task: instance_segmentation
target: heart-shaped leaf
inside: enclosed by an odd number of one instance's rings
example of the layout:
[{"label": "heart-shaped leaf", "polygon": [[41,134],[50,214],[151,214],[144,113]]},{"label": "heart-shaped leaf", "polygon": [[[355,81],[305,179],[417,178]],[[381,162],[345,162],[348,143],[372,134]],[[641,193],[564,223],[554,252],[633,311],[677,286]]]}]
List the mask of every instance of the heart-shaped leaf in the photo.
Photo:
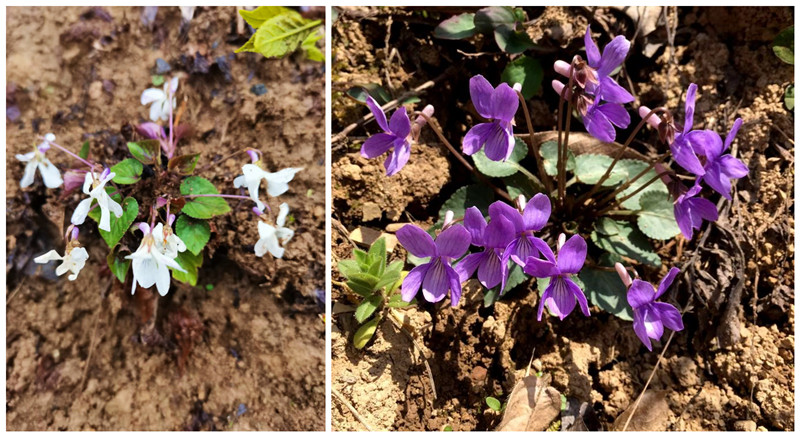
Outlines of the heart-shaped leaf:
[{"label": "heart-shaped leaf", "polygon": [[193,153],[179,156],[171,158],[168,163],[168,170],[174,170],[180,174],[185,175],[190,175],[194,170],[199,160],[200,154],[198,153]]},{"label": "heart-shaped leaf", "polygon": [[206,220],[195,219],[181,213],[176,222],[176,234],[184,243],[189,251],[198,256],[207,243],[210,237],[210,226]]},{"label": "heart-shaped leaf", "polygon": [[[134,198],[128,197],[121,204],[123,211],[122,217],[117,217],[112,213],[110,213],[110,231],[99,230],[101,236],[106,242],[109,248],[113,248],[132,225],[138,215],[139,209],[138,203]],[[98,206],[89,212],[89,216],[99,223],[101,218],[101,211]]]},{"label": "heart-shaped leaf", "polygon": [[[230,207],[224,199],[220,197],[193,197],[187,199],[186,203],[181,211],[193,218],[202,219],[208,219],[214,216],[224,214],[230,211]],[[220,194],[211,182],[201,177],[195,176],[191,176],[183,181],[180,187],[180,193],[186,196],[191,195],[197,195]]]},{"label": "heart-shaped leaf", "polygon": [[640,230],[646,235],[651,238],[659,240],[665,240],[676,236],[681,232],[674,215],[674,205],[666,193],[650,192],[646,192],[640,199],[641,210],[638,216],[637,224]]},{"label": "heart-shaped leaf", "polygon": [[[575,174],[579,182],[587,184],[596,184],[606,172],[614,160],[610,157],[605,155],[593,154],[583,154],[575,157]],[[615,164],[608,178],[603,182],[602,186],[612,186],[626,179],[628,173],[620,166]]]},{"label": "heart-shaped leaf", "polygon": [[629,222],[615,220],[605,217],[601,217],[595,224],[595,229],[591,234],[591,240],[600,248],[609,252],[630,258],[639,262],[657,267],[661,266],[661,261],[657,254],[653,252],[653,248],[646,236],[639,231]]},{"label": "heart-shaped leaf", "polygon": [[115,175],[112,182],[123,185],[136,183],[140,180],[143,169],[143,164],[136,159],[128,158],[111,167],[111,170]]},{"label": "heart-shaped leaf", "polygon": [[494,161],[486,157],[485,153],[483,149],[472,155],[473,160],[477,169],[486,176],[495,177],[505,177],[513,175],[519,171],[519,163],[527,154],[528,150],[526,144],[518,138],[515,138],[515,145],[507,161]]},{"label": "heart-shaped leaf", "polygon": [[202,253],[196,255],[187,250],[186,251],[180,252],[175,260],[187,273],[184,273],[174,269],[171,269],[173,279],[195,286],[198,278],[198,269],[203,265],[203,257]]},{"label": "heart-shaped leaf", "polygon": [[144,164],[150,165],[151,164],[158,164],[160,159],[161,148],[159,140],[143,140],[138,142],[128,142],[127,146],[132,156]]},{"label": "heart-shaped leaf", "polygon": [[463,13],[465,14],[456,15],[445,20],[438,25],[434,30],[434,36],[438,38],[452,40],[458,40],[468,38],[476,34],[476,29],[474,21],[475,17],[475,13]]},{"label": "heart-shaped leaf", "polygon": [[521,93],[525,99],[529,99],[540,92],[544,73],[540,61],[525,55],[520,57],[509,63],[504,70],[501,76],[501,80],[513,87],[516,82],[522,85]]}]

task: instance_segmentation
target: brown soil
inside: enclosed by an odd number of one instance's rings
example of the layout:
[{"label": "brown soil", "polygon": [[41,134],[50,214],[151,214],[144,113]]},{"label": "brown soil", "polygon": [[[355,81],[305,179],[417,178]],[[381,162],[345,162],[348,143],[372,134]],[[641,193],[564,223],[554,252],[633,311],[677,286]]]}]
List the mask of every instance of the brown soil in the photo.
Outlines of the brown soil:
[{"label": "brown soil", "polygon": [[[236,7],[198,8],[189,27],[182,33],[179,8],[160,7],[151,31],[141,23],[141,8],[7,8],[7,103],[19,108],[20,116],[7,124],[7,333],[7,425],[9,430],[324,430],[324,329],[315,291],[324,287],[324,73],[321,65],[295,56],[270,61],[257,54],[232,54],[248,37],[236,34]],[[157,328],[164,340],[144,344],[140,337],[143,289],[130,297],[130,277],[124,286],[111,277],[105,262],[106,246],[95,230],[85,225],[80,240],[88,248],[91,258],[74,283],[54,276],[52,266],[38,267],[30,259],[52,248],[64,248],[60,233],[79,197],[58,198],[61,190],[44,190],[40,180],[27,190],[18,188],[23,168],[13,155],[27,152],[38,135],[55,132],[58,143],[77,152],[83,141],[90,141],[92,159],[112,164],[126,157],[131,125],[146,121],[148,109],[139,104],[140,93],[151,85],[157,58],[166,60],[181,80],[177,98],[187,106],[181,122],[191,124],[194,134],[179,144],[180,153],[201,152],[200,167],[247,147],[261,149],[268,168],[303,167],[280,200],[289,203],[295,232],[283,259],[255,258],[252,247],[258,237],[249,204],[232,202],[233,213],[212,220],[212,236],[196,288],[174,282],[168,296],[159,300]],[[240,155],[201,173],[225,193],[238,194],[231,183],[246,160]],[[197,338],[181,373],[180,326],[193,327]],[[71,163],[68,156],[51,151],[47,156],[64,171]],[[250,89],[262,83],[268,91],[259,97]]]},{"label": "brown soil", "polygon": [[[666,392],[669,411],[658,426],[663,430],[794,430],[794,204],[794,114],[783,105],[783,91],[793,79],[794,69],[773,56],[770,44],[777,32],[793,23],[792,8],[682,8],[677,11],[678,23],[673,52],[667,43],[649,59],[636,44],[626,64],[639,104],[681,108],[686,86],[693,81],[700,86],[695,125],[726,132],[737,115],[746,121],[733,148],[751,170],[750,176],[738,182],[736,194],[703,244],[693,241],[659,248],[665,264],[684,265],[694,258],[693,283],[680,282],[676,301],[685,304],[691,297],[693,306],[684,316],[686,330],[676,333],[648,390]],[[489,308],[484,308],[480,287],[471,280],[457,309],[447,302],[404,310],[428,360],[436,390],[436,400],[425,365],[409,339],[385,319],[364,351],[354,350],[351,337],[358,326],[349,311],[334,314],[332,383],[370,428],[396,430],[489,430],[498,425],[500,416],[487,408],[484,399],[490,395],[504,401],[534,355],[533,368],[552,375],[552,385],[569,398],[588,403],[605,429],[637,398],[656,363],[667,337],[649,353],[635,336],[630,324],[593,307],[591,319],[577,316],[536,322],[537,294],[533,285],[526,282]],[[482,36],[463,41],[445,41],[431,37],[436,23],[463,9],[399,8],[356,8],[342,10],[333,30],[334,134],[342,130],[368,112],[342,95],[355,84],[378,83],[395,97],[429,80],[437,80],[409,110],[431,104],[450,141],[458,142],[477,117],[470,110],[467,80],[479,72],[495,84],[508,58]],[[436,221],[441,204],[459,187],[469,183],[469,175],[445,150],[429,129],[422,130],[425,145],[415,146],[408,166],[391,179],[383,176],[382,159],[366,160],[357,155],[364,138],[378,131],[373,121],[355,129],[333,149],[334,212],[343,227],[333,236],[334,260],[349,258],[352,248],[346,233],[364,225],[382,230],[397,222],[414,222],[424,226]],[[532,53],[545,67],[544,85],[553,80],[552,62],[582,50],[585,25],[591,22],[594,32],[633,35],[633,24],[623,13],[605,8],[546,8],[526,8],[531,23],[528,32],[541,47]],[[537,130],[554,130],[558,98],[546,85],[542,94],[528,101]],[[343,403],[333,399],[333,429],[362,431],[365,427]],[[353,306],[355,300],[347,290],[334,285],[333,301]],[[740,300],[727,300],[741,276]],[[368,201],[379,205],[372,215],[362,206]],[[432,171],[432,155],[447,162]],[[644,272],[651,281],[663,275],[663,271]],[[392,256],[401,260],[406,252],[397,247]],[[420,193],[410,202],[399,194]],[[667,42],[656,34],[649,41]],[[639,137],[652,142],[652,132]]]}]

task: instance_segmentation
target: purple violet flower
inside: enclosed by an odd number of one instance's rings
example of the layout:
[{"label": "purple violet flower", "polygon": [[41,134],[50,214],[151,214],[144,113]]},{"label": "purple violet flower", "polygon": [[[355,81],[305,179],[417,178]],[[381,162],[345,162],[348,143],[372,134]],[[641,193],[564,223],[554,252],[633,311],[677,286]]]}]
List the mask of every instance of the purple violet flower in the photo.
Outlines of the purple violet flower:
[{"label": "purple violet flower", "polygon": [[687,239],[691,240],[693,236],[693,230],[701,227],[703,220],[710,221],[716,221],[718,218],[718,213],[714,203],[704,198],[696,197],[702,189],[701,185],[697,183],[690,189],[679,196],[674,204],[674,215],[680,230]]},{"label": "purple violet flower", "polygon": [[687,89],[685,104],[685,115],[683,128],[681,133],[675,133],[674,138],[666,138],[667,142],[671,141],[670,148],[673,157],[678,164],[686,170],[698,176],[702,176],[705,172],[702,164],[696,154],[698,147],[694,144],[706,142],[709,131],[692,131],[696,97],[697,85],[692,82]]},{"label": "purple violet flower", "polygon": [[417,226],[409,224],[397,231],[396,235],[398,240],[409,253],[421,258],[430,257],[430,261],[413,268],[402,282],[401,295],[404,301],[409,302],[413,299],[421,287],[424,298],[430,302],[440,302],[450,290],[451,306],[457,306],[461,296],[461,282],[458,274],[450,264],[451,260],[461,257],[469,247],[471,239],[470,233],[463,226],[458,224],[452,225],[440,233],[435,241],[429,234]]},{"label": "purple violet flower", "polygon": [[409,160],[411,143],[408,137],[411,132],[411,123],[404,106],[396,110],[388,122],[385,113],[373,98],[368,95],[366,99],[366,103],[379,126],[384,132],[369,137],[363,144],[361,150],[361,155],[366,158],[375,158],[391,150],[391,152],[384,162],[384,166],[388,176],[392,176],[401,170]]},{"label": "purple violet flower", "polygon": [[494,202],[489,208],[489,213],[492,221],[498,220],[502,217],[509,221],[513,226],[512,239],[505,248],[500,264],[505,264],[510,259],[519,265],[524,266],[528,257],[538,255],[540,248],[547,247],[546,243],[538,237],[533,236],[533,232],[541,230],[546,225],[551,212],[551,203],[546,194],[538,193],[525,206],[521,214],[518,210],[500,201]]},{"label": "purple violet flower", "polygon": [[634,97],[614,80],[609,75],[620,66],[626,58],[631,44],[624,36],[617,36],[605,46],[601,55],[598,47],[592,38],[590,26],[587,27],[584,39],[589,66],[596,71],[597,83],[588,82],[586,86],[588,92],[595,96],[596,100],[619,104],[628,103],[634,101]]},{"label": "purple violet flower", "polygon": [[615,141],[616,133],[614,126],[625,129],[630,123],[630,116],[622,105],[613,103],[599,104],[595,103],[591,105],[583,116],[583,122],[587,132],[596,138],[604,142],[610,143]]},{"label": "purple violet flower", "polygon": [[703,181],[710,187],[727,199],[731,201],[731,179],[737,179],[746,176],[749,172],[747,166],[736,158],[729,154],[722,154],[729,148],[742,124],[742,119],[737,119],[726,137],[724,145],[719,135],[713,131],[702,131],[704,135],[702,141],[697,141],[694,145],[697,152],[705,156],[706,160],[703,173],[698,182]]},{"label": "purple violet flower", "polygon": [[513,224],[503,216],[497,216],[487,225],[482,213],[475,207],[471,207],[465,211],[464,220],[464,226],[471,233],[471,244],[484,248],[483,252],[469,254],[460,261],[455,267],[461,282],[467,281],[477,270],[479,280],[484,287],[490,289],[502,283],[503,289],[508,276],[508,262],[502,263],[502,252],[513,237],[515,229]]},{"label": "purple violet flower", "polygon": [[463,141],[462,149],[465,154],[472,155],[477,152],[485,145],[485,153],[488,158],[494,161],[506,161],[512,153],[515,143],[513,132],[514,117],[519,105],[517,93],[505,83],[502,83],[495,88],[480,74],[471,78],[469,85],[471,98],[477,112],[483,117],[492,121],[473,126],[467,133]]},{"label": "purple violet flower", "polygon": [[661,281],[657,290],[649,283],[635,278],[627,293],[627,299],[633,310],[634,315],[633,326],[635,333],[647,348],[652,352],[652,347],[650,339],[659,340],[663,334],[664,327],[677,331],[683,330],[683,324],[680,312],[672,304],[654,301],[664,294],[680,271],[678,268],[673,267]]},{"label": "purple violet flower", "polygon": [[541,321],[545,304],[552,313],[556,315],[562,320],[573,310],[577,301],[584,316],[590,316],[587,300],[581,288],[570,279],[570,275],[578,273],[584,264],[587,252],[587,245],[584,239],[579,235],[574,235],[560,247],[557,259],[548,246],[543,246],[540,250],[546,259],[541,259],[534,257],[528,257],[524,269],[525,273],[533,277],[550,279],[549,284],[541,295],[537,315],[537,320]]}]

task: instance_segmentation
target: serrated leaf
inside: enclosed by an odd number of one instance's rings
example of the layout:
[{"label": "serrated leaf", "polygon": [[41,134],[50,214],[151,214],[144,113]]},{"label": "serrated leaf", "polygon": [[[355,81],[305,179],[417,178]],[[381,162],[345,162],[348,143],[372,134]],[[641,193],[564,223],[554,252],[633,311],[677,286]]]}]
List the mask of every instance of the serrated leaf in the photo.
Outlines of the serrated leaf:
[{"label": "serrated leaf", "polygon": [[[540,145],[539,152],[543,159],[545,171],[549,176],[556,176],[558,172],[557,162],[558,164],[558,143],[555,141],[546,141]],[[576,164],[575,156],[571,150],[567,150],[567,158],[566,171],[574,171]]]},{"label": "serrated leaf", "polygon": [[199,160],[200,154],[198,153],[193,153],[179,156],[171,158],[168,162],[168,169],[177,171],[179,174],[186,175],[191,175],[193,172]]},{"label": "serrated leaf", "polygon": [[657,254],[653,252],[652,246],[645,235],[632,226],[630,222],[618,221],[605,217],[601,217],[595,224],[595,229],[591,234],[591,240],[600,248],[609,252],[630,258],[642,263],[657,267],[661,265],[661,261]]},{"label": "serrated leaf", "polygon": [[501,50],[510,54],[516,54],[521,53],[535,46],[530,37],[526,32],[516,30],[515,25],[502,25],[495,28],[494,33],[495,40]]},{"label": "serrated leaf", "polygon": [[353,339],[353,343],[355,348],[360,350],[364,348],[369,341],[374,335],[376,331],[378,325],[380,321],[380,317],[375,317],[361,326],[355,333]]},{"label": "serrated leaf", "polygon": [[[122,217],[117,217],[112,213],[110,213],[110,231],[99,230],[101,236],[106,242],[109,248],[113,248],[132,225],[138,215],[139,209],[138,203],[134,198],[128,197],[121,204],[123,211]],[[101,211],[98,206],[89,212],[89,217],[99,223],[101,218]]]},{"label": "serrated leaf", "polygon": [[674,237],[680,233],[680,229],[674,216],[674,205],[666,193],[648,192],[643,195],[640,200],[641,211],[638,216],[637,223],[640,230],[646,235],[651,238],[659,240],[665,240]]},{"label": "serrated leaf", "polygon": [[192,218],[182,213],[176,221],[176,235],[185,243],[187,250],[198,256],[209,240],[210,236],[210,226],[207,221]]},{"label": "serrated leaf", "polygon": [[476,29],[474,21],[475,15],[474,13],[464,13],[449,18],[441,22],[434,30],[434,36],[437,38],[451,40],[458,40],[468,38],[476,34]]},{"label": "serrated leaf", "polygon": [[301,47],[306,53],[306,58],[312,61],[324,62],[325,58],[323,52],[317,47],[316,42],[320,40],[324,36],[316,33],[311,33],[302,41]]},{"label": "serrated leaf", "polygon": [[477,31],[484,33],[492,32],[496,28],[502,25],[506,25],[513,26],[517,20],[512,7],[488,7],[479,10],[475,13],[474,22]]},{"label": "serrated leaf", "polygon": [[[198,219],[208,219],[218,215],[224,214],[230,211],[230,207],[224,199],[219,197],[194,197],[187,199],[182,211],[185,214]],[[220,194],[211,182],[199,176],[191,176],[182,182],[180,188],[181,194],[186,195]]]},{"label": "serrated leaf", "polygon": [[[627,321],[631,321],[633,316],[632,311],[627,302],[627,289],[615,271],[607,271],[588,267],[584,267],[580,272],[579,276],[585,285],[585,292],[588,299],[592,304],[613,315]],[[614,263],[622,260],[618,255],[604,253],[600,258],[599,265],[608,267],[612,267]]]},{"label": "serrated leaf", "polygon": [[281,57],[296,50],[305,39],[321,24],[321,20],[307,20],[298,14],[282,14],[273,17],[265,21],[256,31],[254,45],[255,50],[267,58],[274,57]]},{"label": "serrated leaf", "polygon": [[172,269],[172,278],[178,281],[190,284],[192,286],[196,285],[198,277],[198,269],[202,266],[203,260],[202,252],[196,255],[187,250],[178,253],[178,257],[174,260],[187,272],[185,273]]},{"label": "serrated leaf", "polygon": [[255,29],[259,28],[265,21],[278,15],[285,14],[295,14],[299,15],[296,11],[285,7],[277,6],[261,6],[252,11],[244,10],[239,10],[238,12],[247,23]]},{"label": "serrated leaf", "polygon": [[[641,209],[640,200],[643,195],[650,192],[663,193],[668,193],[668,189],[659,178],[641,191],[621,203],[623,208],[635,211]],[[625,170],[628,175],[625,180],[629,180],[634,178],[649,166],[647,162],[631,159],[622,159],[616,165]],[[635,191],[658,175],[655,170],[651,169],[625,189],[617,194],[616,198],[620,199]]]},{"label": "serrated leaf", "polygon": [[473,160],[477,169],[486,176],[493,177],[505,177],[513,175],[519,171],[519,163],[527,154],[528,150],[526,144],[518,138],[515,138],[515,145],[507,161],[494,161],[486,157],[484,150],[482,149],[472,155]]},{"label": "serrated leaf", "polygon": [[357,308],[355,312],[355,317],[358,323],[362,323],[367,319],[372,316],[381,304],[383,300],[383,296],[378,294],[366,297]]},{"label": "serrated leaf", "polygon": [[87,142],[84,142],[78,155],[83,159],[87,159],[88,158],[90,149],[90,145],[89,141],[85,141]]},{"label": "serrated leaf", "polygon": [[118,278],[121,283],[125,283],[126,276],[131,264],[131,260],[125,258],[118,253],[119,248],[115,246],[115,249],[111,251],[107,257],[107,261],[109,268],[114,276]]},{"label": "serrated leaf", "polygon": [[[440,229],[443,223],[445,215],[448,210],[452,210],[456,218],[463,217],[467,208],[474,206],[478,208],[485,216],[488,215],[488,208],[494,199],[494,193],[487,185],[470,185],[459,188],[449,199],[444,202],[439,212],[439,219],[432,229]],[[428,230],[430,235],[432,230]]]},{"label": "serrated leaf", "polygon": [[143,140],[138,142],[128,142],[127,146],[132,156],[144,164],[150,165],[151,164],[159,164],[160,158],[161,148],[159,140]]},{"label": "serrated leaf", "polygon": [[[575,157],[575,174],[579,182],[587,184],[596,184],[606,172],[613,161],[610,156],[595,154],[583,154]],[[603,182],[602,186],[610,186],[618,184],[627,178],[627,173],[617,162],[612,170],[608,178]]]},{"label": "serrated leaf", "polygon": [[776,56],[786,63],[793,65],[794,63],[794,26],[790,26],[783,30],[778,34],[773,42],[772,48]]},{"label": "serrated leaf", "polygon": [[115,175],[112,182],[119,184],[132,184],[137,182],[140,180],[143,169],[143,164],[136,159],[128,158],[111,167],[111,170]]},{"label": "serrated leaf", "polygon": [[501,76],[502,81],[513,87],[516,82],[522,85],[521,93],[525,99],[529,99],[540,92],[544,74],[540,61],[525,55],[520,57],[509,63],[505,68]]}]

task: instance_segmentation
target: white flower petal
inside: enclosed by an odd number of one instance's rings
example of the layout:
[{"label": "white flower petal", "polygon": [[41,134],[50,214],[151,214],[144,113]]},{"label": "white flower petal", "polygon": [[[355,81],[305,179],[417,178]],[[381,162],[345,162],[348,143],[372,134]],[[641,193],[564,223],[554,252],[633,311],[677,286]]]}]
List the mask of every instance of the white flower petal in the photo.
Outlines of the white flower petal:
[{"label": "white flower petal", "polygon": [[71,219],[71,223],[75,225],[79,225],[83,224],[87,216],[90,209],[91,205],[93,199],[91,197],[81,201],[77,206],[73,214]]},{"label": "white flower petal", "polygon": [[83,192],[86,194],[91,194],[91,190],[92,184],[94,180],[95,174],[91,172],[86,172],[83,187]]},{"label": "white flower petal", "polygon": [[60,172],[56,166],[52,164],[49,160],[43,159],[42,163],[39,163],[38,167],[43,179],[44,183],[47,188],[56,188],[63,184],[63,180],[61,176]]},{"label": "white flower petal", "polygon": [[285,220],[289,212],[289,208],[287,203],[283,202],[279,207],[279,212],[278,216],[276,220],[276,223],[278,227],[283,227],[285,223]]},{"label": "white flower petal", "polygon": [[152,121],[155,122],[159,121],[162,117],[161,116],[161,110],[159,102],[154,102],[150,108],[150,111],[149,116]]},{"label": "white flower petal", "polygon": [[51,261],[57,260],[61,260],[64,258],[58,254],[54,249],[48,252],[35,258],[34,263],[45,264]]},{"label": "white flower petal", "polygon": [[178,88],[179,82],[179,78],[177,77],[173,77],[169,82],[169,90],[171,94],[175,94]]},{"label": "white flower petal", "polygon": [[141,96],[141,105],[147,105],[154,102],[166,99],[166,95],[163,90],[155,88],[149,88],[144,91]]},{"label": "white flower petal", "polygon": [[132,263],[132,268],[136,279],[142,288],[148,288],[154,285],[157,281],[158,269],[158,264],[153,256],[136,259],[134,259]]},{"label": "white flower petal", "polygon": [[33,159],[35,155],[35,152],[30,152],[23,155],[19,154],[15,155],[16,159],[23,162],[27,162]]},{"label": "white flower petal", "polygon": [[302,168],[287,168],[275,173],[267,173],[264,177],[267,182],[267,191],[270,196],[275,197],[279,196],[289,190],[288,182],[292,180],[296,173],[304,169]]},{"label": "white flower petal", "polygon": [[103,196],[100,196],[97,198],[98,206],[101,210],[101,218],[99,223],[98,228],[107,232],[111,232],[110,225],[110,213],[108,205],[108,201],[110,200],[107,195]]},{"label": "white flower petal", "polygon": [[32,160],[27,163],[25,169],[23,176],[20,182],[21,187],[24,188],[29,186],[33,184],[36,170],[38,166],[37,162]]},{"label": "white flower petal", "polygon": [[171,277],[169,270],[166,265],[160,264],[158,266],[156,287],[158,291],[161,296],[165,296],[168,292],[170,287]]},{"label": "white flower petal", "polygon": [[245,179],[244,175],[239,175],[241,176],[236,177],[233,182],[235,188],[241,188],[244,183]]},{"label": "white flower petal", "polygon": [[112,197],[108,196],[107,195],[108,199],[107,205],[109,210],[118,218],[122,216],[124,212],[122,206],[111,198]]}]

